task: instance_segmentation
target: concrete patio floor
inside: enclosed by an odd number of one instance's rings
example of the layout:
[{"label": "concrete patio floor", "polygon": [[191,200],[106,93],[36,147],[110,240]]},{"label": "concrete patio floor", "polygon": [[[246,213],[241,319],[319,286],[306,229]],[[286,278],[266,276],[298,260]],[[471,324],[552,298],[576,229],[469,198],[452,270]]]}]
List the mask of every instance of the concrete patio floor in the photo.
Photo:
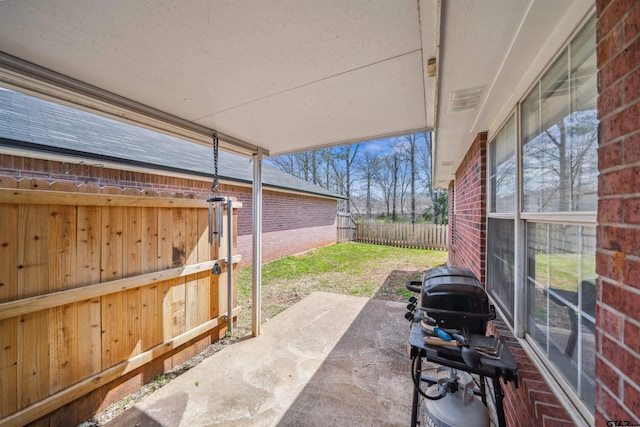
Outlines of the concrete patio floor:
[{"label": "concrete patio floor", "polygon": [[406,426],[410,424],[412,386],[407,345],[409,326],[404,317],[406,306],[402,303],[325,293],[314,293],[263,325],[262,336],[241,341],[225,348],[169,383],[108,424],[112,426],[280,426]]}]

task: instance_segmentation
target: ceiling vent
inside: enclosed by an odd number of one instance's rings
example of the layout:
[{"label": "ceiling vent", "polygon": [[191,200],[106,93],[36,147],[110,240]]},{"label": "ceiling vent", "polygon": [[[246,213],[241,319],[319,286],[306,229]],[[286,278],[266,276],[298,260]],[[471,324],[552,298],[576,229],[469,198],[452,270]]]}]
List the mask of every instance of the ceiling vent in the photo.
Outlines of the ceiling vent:
[{"label": "ceiling vent", "polygon": [[455,113],[474,110],[476,109],[480,101],[481,96],[485,86],[480,86],[478,87],[470,88],[458,90],[451,93],[449,113]]}]

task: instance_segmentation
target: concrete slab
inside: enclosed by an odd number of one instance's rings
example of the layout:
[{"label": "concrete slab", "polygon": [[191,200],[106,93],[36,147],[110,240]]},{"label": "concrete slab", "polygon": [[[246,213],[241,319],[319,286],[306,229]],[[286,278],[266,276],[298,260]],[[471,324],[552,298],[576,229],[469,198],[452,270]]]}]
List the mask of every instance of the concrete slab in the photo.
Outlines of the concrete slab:
[{"label": "concrete slab", "polygon": [[111,422],[108,426],[346,426],[405,426],[410,424],[411,393],[410,362],[407,352],[409,325],[403,317],[406,310],[405,305],[401,303],[325,293],[314,293],[279,315],[263,326],[263,335],[236,343],[215,354],[159,390]]}]

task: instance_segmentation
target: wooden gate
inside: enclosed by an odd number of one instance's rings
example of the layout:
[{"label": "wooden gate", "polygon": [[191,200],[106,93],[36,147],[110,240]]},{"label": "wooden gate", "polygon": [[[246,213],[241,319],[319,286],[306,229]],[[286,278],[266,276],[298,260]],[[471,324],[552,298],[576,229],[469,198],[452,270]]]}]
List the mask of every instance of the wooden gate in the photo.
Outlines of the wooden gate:
[{"label": "wooden gate", "polygon": [[337,217],[337,239],[338,243],[348,241],[354,240],[356,228],[356,224],[352,217],[350,213],[342,212],[338,212]]}]

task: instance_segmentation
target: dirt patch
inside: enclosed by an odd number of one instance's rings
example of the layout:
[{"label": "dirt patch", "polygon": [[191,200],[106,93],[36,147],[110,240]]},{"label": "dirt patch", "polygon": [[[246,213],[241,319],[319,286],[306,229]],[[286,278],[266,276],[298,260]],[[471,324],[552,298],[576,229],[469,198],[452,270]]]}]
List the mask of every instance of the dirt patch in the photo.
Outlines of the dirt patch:
[{"label": "dirt patch", "polygon": [[420,280],[423,274],[421,271],[409,271],[393,270],[387,277],[387,278],[377,292],[375,296],[376,299],[390,300],[393,301],[406,302],[411,295],[414,295],[414,293],[406,289],[405,284],[410,281]]}]

